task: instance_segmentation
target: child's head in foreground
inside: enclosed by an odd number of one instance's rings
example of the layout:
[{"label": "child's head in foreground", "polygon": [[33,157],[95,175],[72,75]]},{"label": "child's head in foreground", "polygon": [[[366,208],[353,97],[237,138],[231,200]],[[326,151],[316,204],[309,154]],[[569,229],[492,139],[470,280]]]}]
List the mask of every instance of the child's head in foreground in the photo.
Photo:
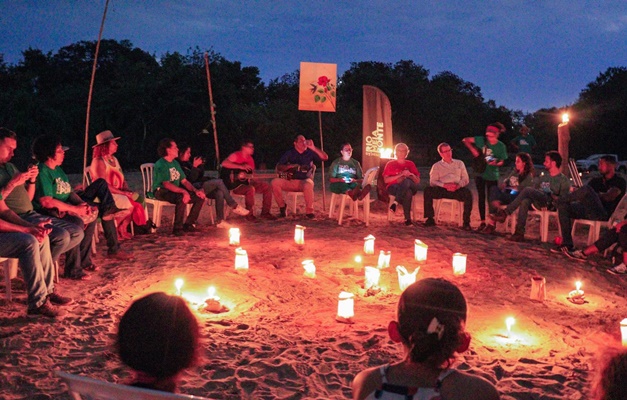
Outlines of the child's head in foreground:
[{"label": "child's head in foreground", "polygon": [[600,366],[595,380],[593,386],[593,399],[598,400],[621,400],[627,398],[627,349],[607,349],[604,355],[604,359]]},{"label": "child's head in foreground", "polygon": [[397,321],[392,321],[388,328],[390,336],[394,341],[403,343],[407,351],[407,356],[413,363],[425,363],[437,368],[449,366],[456,352],[463,352],[468,349],[470,338],[465,331],[465,324],[467,313],[467,306],[465,298],[459,289],[449,281],[439,278],[427,278],[416,282],[407,288],[402,294],[399,300],[397,314]]},{"label": "child's head in foreground", "polygon": [[138,372],[136,382],[137,386],[152,387],[156,388],[162,386],[159,382],[172,381],[159,389],[173,391],[176,385],[174,381],[181,371],[195,364],[199,345],[199,329],[198,322],[186,303],[181,297],[168,295],[162,292],[157,292],[145,296],[134,301],[122,317],[119,324],[117,344],[121,361]]}]

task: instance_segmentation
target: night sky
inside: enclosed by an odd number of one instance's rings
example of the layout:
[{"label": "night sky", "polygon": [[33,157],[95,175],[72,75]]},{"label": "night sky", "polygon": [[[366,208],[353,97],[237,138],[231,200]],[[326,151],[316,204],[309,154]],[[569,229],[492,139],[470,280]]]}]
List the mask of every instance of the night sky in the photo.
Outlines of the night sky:
[{"label": "night sky", "polygon": [[[212,49],[231,61],[240,61],[245,66],[257,66],[264,82],[298,70],[300,61],[337,63],[339,76],[350,67],[351,62],[367,61],[396,62],[400,60],[411,60],[425,67],[432,75],[448,70],[480,87],[485,98],[509,108],[532,112],[540,108],[565,106],[574,102],[583,88],[609,67],[627,66],[627,4],[624,0],[595,2],[582,0],[562,1],[507,0],[499,1],[321,1],[317,2],[212,0],[206,1],[133,1],[111,0],[103,37],[109,39],[128,39],[136,46],[159,57],[166,52],[178,51],[185,54],[189,48]],[[6,62],[12,64],[21,61],[21,52],[29,47],[56,52],[61,47],[83,40],[97,40],[105,0],[44,0],[18,1],[0,0],[0,50]]]}]

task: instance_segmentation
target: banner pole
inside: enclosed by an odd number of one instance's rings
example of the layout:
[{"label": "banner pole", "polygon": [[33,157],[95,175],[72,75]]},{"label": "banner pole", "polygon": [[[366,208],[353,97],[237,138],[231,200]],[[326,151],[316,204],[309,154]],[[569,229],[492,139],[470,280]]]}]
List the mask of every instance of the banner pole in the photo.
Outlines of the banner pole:
[{"label": "banner pole", "polygon": [[90,115],[91,103],[96,70],[99,50],[107,12],[109,1],[110,0],[106,0],[105,7],[101,23],[98,39],[96,46],[93,65],[88,97],[87,103],[86,120],[85,129],[84,146],[83,169],[83,174],[82,183],[85,188],[86,184],[86,176],[85,172],[86,170],[89,129]]},{"label": "banner pole", "polygon": [[217,130],[215,116],[215,111],[213,99],[211,82],[208,58],[208,53],[205,51],[204,56],[206,73],[207,77],[209,98],[210,102],[210,106],[211,120],[213,128],[214,141],[216,156],[216,168],[220,166],[220,160],[218,140],[217,134]]},{"label": "banner pole", "polygon": [[[325,164],[323,160],[322,162],[322,196],[323,211],[326,212],[326,195],[325,174]],[[322,113],[321,111],[318,111],[319,115],[319,122],[320,144],[320,148],[324,153],[323,134],[322,125],[322,121],[321,117]]]}]

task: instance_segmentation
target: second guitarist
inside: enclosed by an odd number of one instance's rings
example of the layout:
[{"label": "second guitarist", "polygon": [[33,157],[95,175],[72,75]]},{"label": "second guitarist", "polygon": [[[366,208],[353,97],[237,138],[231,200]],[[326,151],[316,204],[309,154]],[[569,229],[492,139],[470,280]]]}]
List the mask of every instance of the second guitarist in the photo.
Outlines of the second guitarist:
[{"label": "second guitarist", "polygon": [[255,162],[252,156],[254,153],[254,144],[249,140],[242,140],[240,150],[236,151],[231,154],[221,163],[222,171],[222,177],[226,185],[234,194],[245,195],[245,208],[251,212],[246,218],[253,221],[257,219],[253,213],[255,202],[255,194],[258,193],[262,194],[262,209],[259,217],[268,220],[276,220],[277,218],[270,213],[272,202],[272,192],[270,184],[250,177],[255,168]]}]

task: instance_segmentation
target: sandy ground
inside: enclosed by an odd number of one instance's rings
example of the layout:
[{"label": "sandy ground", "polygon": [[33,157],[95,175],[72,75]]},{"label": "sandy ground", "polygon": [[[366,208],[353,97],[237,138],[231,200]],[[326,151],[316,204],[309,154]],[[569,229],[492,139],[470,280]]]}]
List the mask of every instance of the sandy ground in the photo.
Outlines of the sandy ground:
[{"label": "sandy ground", "polygon": [[[242,230],[242,246],[249,254],[250,271],[243,275],[234,271],[234,247],[228,245],[227,232],[208,225],[206,211],[200,218],[202,233],[177,238],[168,234],[172,214],[167,212],[160,233],[135,237],[122,245],[137,257],[131,263],[107,260],[105,245],[101,240],[95,260],[101,268],[90,282],[60,281],[59,290],[74,297],[77,303],[69,308],[68,316],[58,321],[26,318],[24,283],[13,280],[14,303],[8,304],[0,292],[0,399],[27,399],[70,398],[54,371],[59,370],[114,382],[125,382],[131,374],[120,362],[112,346],[118,320],[132,299],[154,291],[175,292],[174,279],[185,278],[184,294],[202,297],[211,284],[231,311],[221,314],[197,313],[202,327],[202,362],[184,375],[180,389],[184,393],[219,399],[253,399],[350,398],[352,377],[364,368],[397,360],[401,350],[388,339],[386,325],[392,319],[400,292],[394,267],[401,264],[411,271],[419,265],[413,258],[413,240],[420,239],[429,245],[428,261],[421,266],[417,277],[443,277],[457,283],[469,301],[468,328],[473,337],[470,350],[458,357],[458,368],[480,375],[494,383],[505,399],[587,399],[589,381],[595,370],[596,357],[606,346],[620,343],[619,321],[627,316],[625,278],[607,274],[608,261],[598,257],[587,263],[574,262],[548,251],[548,246],[540,243],[537,221],[529,221],[527,243],[511,243],[502,234],[489,236],[463,231],[445,222],[434,228],[404,227],[400,212],[392,223],[387,221],[385,204],[374,202],[369,228],[356,219],[339,226],[322,212],[321,192],[317,194],[317,219],[308,221],[302,216],[304,205],[299,203],[299,213],[274,222],[250,223],[235,215],[228,220]],[[354,272],[354,256],[363,253],[363,238],[369,234],[376,237],[375,250],[391,250],[391,268],[382,271],[379,294],[366,296],[363,273]],[[355,324],[336,323],[337,298],[341,290],[355,293]],[[537,302],[528,299],[533,275],[546,277],[547,301]],[[467,273],[461,277],[452,276],[451,259],[454,252],[468,253]],[[566,299],[576,280],[582,280],[587,303],[575,306]],[[318,271],[315,279],[304,278],[301,261],[313,258]],[[304,246],[294,245],[294,225],[306,225]],[[516,317],[510,338],[505,338],[505,317]],[[365,256],[364,265],[376,265],[376,256]],[[583,229],[576,238],[581,246],[586,236]],[[472,225],[478,225],[475,205]],[[550,237],[557,234],[553,225]]]}]

